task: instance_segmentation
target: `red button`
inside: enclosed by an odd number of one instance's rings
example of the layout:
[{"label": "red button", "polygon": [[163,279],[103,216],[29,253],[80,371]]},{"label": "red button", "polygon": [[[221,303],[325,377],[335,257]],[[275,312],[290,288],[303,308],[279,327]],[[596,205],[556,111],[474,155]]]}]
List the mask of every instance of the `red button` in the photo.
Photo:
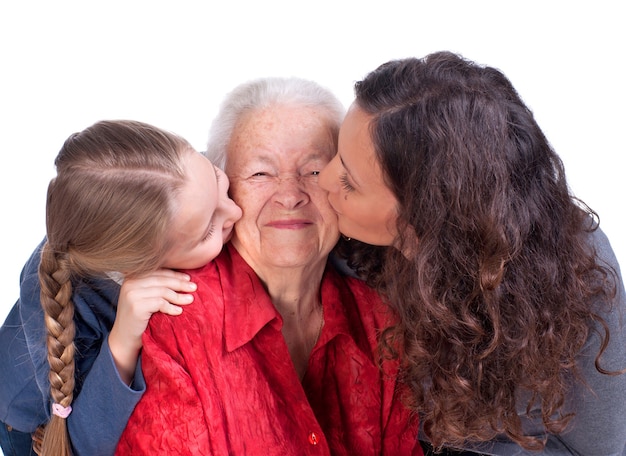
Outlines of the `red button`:
[{"label": "red button", "polygon": [[314,446],[318,444],[319,441],[317,435],[313,432],[311,432],[308,437],[309,443]]}]

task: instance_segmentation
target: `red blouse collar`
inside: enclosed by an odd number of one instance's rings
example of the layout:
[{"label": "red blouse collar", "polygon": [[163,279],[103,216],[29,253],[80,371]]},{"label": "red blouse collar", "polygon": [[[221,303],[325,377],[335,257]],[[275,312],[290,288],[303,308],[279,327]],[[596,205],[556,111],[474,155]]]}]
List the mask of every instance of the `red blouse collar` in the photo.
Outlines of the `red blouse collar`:
[{"label": "red blouse collar", "polygon": [[[219,257],[215,260],[222,284],[224,296],[224,333],[226,350],[230,352],[250,342],[261,329],[267,324],[271,324],[275,330],[280,331],[282,327],[282,318],[275,308],[258,276],[232,245],[228,244]],[[343,303],[346,298],[353,299],[352,295],[347,296],[343,291],[348,289],[340,276],[331,266],[327,266],[322,283],[322,299],[324,310],[324,325],[317,346],[322,346],[340,334],[350,335],[350,327]]]}]

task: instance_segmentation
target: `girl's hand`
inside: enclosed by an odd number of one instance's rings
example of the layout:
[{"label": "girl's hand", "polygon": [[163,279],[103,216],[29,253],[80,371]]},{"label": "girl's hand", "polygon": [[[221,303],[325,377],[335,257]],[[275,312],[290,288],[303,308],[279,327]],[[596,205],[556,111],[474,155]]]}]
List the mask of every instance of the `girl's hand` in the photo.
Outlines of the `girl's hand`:
[{"label": "girl's hand", "polygon": [[121,288],[118,303],[116,318],[109,337],[109,346],[122,380],[128,384],[132,381],[142,343],[141,338],[153,313],[162,312],[171,315],[179,315],[183,310],[180,306],[189,304],[193,301],[193,297],[190,293],[196,290],[196,286],[187,274],[167,269],[160,269],[148,275],[132,279],[125,279]]}]

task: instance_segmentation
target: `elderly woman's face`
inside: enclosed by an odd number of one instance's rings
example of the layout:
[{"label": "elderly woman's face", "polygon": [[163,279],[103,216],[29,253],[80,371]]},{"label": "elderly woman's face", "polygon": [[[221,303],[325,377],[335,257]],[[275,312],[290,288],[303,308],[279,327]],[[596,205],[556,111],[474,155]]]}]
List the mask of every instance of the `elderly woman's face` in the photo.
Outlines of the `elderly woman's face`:
[{"label": "elderly woman's face", "polygon": [[325,259],[338,239],[337,217],[328,202],[326,192],[320,188],[317,181],[319,172],[331,159],[335,153],[334,141],[326,119],[318,109],[279,105],[246,114],[237,124],[228,148],[228,162],[226,171],[231,181],[231,197],[243,209],[243,215],[235,227],[234,245],[250,265],[256,269],[265,265],[284,267],[308,266]]}]

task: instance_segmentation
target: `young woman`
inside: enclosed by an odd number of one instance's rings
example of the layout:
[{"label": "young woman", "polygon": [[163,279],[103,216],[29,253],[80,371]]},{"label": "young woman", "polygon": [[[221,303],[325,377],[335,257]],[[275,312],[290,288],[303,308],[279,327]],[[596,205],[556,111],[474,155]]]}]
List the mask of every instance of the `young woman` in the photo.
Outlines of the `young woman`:
[{"label": "young woman", "polygon": [[[71,454],[67,426],[75,454],[111,454],[132,409],[145,389],[138,364],[142,333],[154,311],[178,316],[182,311],[179,305],[190,303],[191,295],[175,293],[195,290],[187,275],[169,270],[196,268],[205,265],[218,255],[242,212],[227,195],[229,179],[180,137],[146,124],[130,121],[103,121],[69,137],[55,160],[57,175],[49,184],[46,211],[47,237],[36,260],[27,266],[22,278],[22,298],[17,307],[17,325],[11,325],[11,315],[3,327],[2,339],[10,343],[3,348],[4,367],[21,382],[15,388],[7,387],[2,396],[2,420],[13,429],[29,434],[38,426],[45,425],[41,454]],[[116,392],[133,388],[133,381],[139,382],[138,393],[127,403],[118,406]],[[110,278],[125,280],[116,310],[118,287]],[[38,263],[39,296],[34,282],[33,263]],[[11,333],[18,327],[21,334]],[[43,312],[37,308],[40,299]]]},{"label": "young woman", "polygon": [[356,98],[341,127],[337,155],[320,174],[320,182],[338,216],[340,231],[352,240],[350,264],[383,292],[389,304],[400,314],[400,323],[386,331],[385,340],[400,342],[401,380],[411,389],[406,404],[419,413],[424,434],[435,447],[474,448],[488,454],[517,454],[543,450],[548,454],[624,454],[626,439],[626,374],[626,333],[622,321],[626,306],[619,266],[593,211],[569,194],[562,163],[506,76],[494,68],[481,66],[451,53],[444,52],[385,63],[355,85]]}]

